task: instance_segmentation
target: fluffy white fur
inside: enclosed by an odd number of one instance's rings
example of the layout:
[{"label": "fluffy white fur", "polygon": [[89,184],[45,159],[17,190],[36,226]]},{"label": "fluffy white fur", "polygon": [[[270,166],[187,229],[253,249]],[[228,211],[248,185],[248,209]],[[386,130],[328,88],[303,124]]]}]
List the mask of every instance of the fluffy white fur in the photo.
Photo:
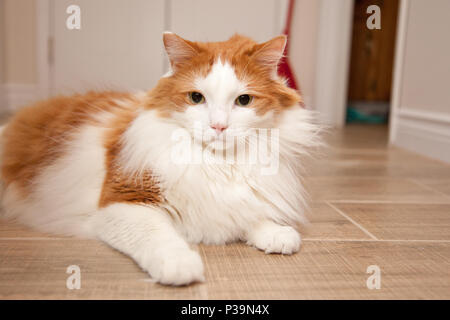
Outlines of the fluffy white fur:
[{"label": "fluffy white fur", "polygon": [[[299,177],[300,162],[298,157],[309,148],[318,144],[316,137],[318,129],[312,122],[310,112],[297,106],[290,107],[275,124],[271,113],[259,118],[250,108],[233,108],[234,99],[240,94],[245,93],[246,84],[239,81],[230,65],[219,60],[207,77],[196,81],[198,90],[205,93],[206,101],[204,105],[195,106],[166,120],[156,116],[155,111],[142,110],[125,133],[125,146],[120,155],[123,170],[137,177],[146,169],[151,169],[160,182],[160,187],[166,200],[164,204],[157,207],[127,204],[114,204],[99,211],[97,206],[105,174],[104,160],[105,150],[102,144],[103,127],[85,126],[74,132],[75,139],[67,145],[65,156],[43,171],[35,182],[34,192],[25,201],[19,197],[13,183],[5,190],[2,200],[6,216],[48,232],[88,237],[96,237],[130,256],[157,281],[165,284],[180,285],[203,280],[203,267],[199,254],[189,248],[188,243],[222,244],[233,241],[242,240],[268,253],[292,254],[300,247],[300,235],[290,226],[302,221],[305,207],[305,197]],[[244,129],[274,127],[279,128],[280,148],[279,171],[274,175],[261,175],[260,165],[219,164],[174,164],[170,157],[175,142],[171,138],[172,133],[179,128],[185,128],[194,137],[194,121],[202,121],[206,128],[212,119],[230,127],[225,134],[243,135]],[[215,139],[216,132],[212,130],[207,134],[210,140]],[[111,115],[101,114],[106,122]]]}]

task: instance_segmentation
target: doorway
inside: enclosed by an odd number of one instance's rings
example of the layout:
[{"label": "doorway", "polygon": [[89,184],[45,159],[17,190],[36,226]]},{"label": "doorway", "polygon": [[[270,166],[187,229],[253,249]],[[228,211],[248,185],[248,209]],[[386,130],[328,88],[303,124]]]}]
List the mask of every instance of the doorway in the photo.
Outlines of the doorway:
[{"label": "doorway", "polygon": [[[399,0],[355,0],[354,5],[350,63],[348,81],[346,123],[381,124],[387,124],[389,118],[392,80],[397,20]],[[369,29],[366,24],[371,13],[367,13],[367,8],[372,5],[380,7],[381,29]]]}]

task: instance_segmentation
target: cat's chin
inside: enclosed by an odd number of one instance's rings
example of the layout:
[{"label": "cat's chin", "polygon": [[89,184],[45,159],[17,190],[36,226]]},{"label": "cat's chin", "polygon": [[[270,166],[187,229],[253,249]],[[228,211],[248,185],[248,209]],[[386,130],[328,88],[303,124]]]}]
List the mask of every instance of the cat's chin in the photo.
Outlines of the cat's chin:
[{"label": "cat's chin", "polygon": [[203,140],[201,142],[202,148],[203,150],[207,149],[215,152],[220,151],[228,152],[228,151],[237,149],[240,150],[245,149],[246,141],[247,137],[241,134],[231,133],[227,134],[213,135],[207,135],[203,136]]},{"label": "cat's chin", "polygon": [[224,137],[215,137],[210,139],[209,138],[206,142],[205,139],[202,144],[202,148],[205,150],[205,149],[217,151],[225,150],[234,148],[234,145],[227,145]]},{"label": "cat's chin", "polygon": [[224,138],[217,138],[208,143],[208,148],[216,150],[225,150],[230,149],[235,147],[232,145],[227,145]]},{"label": "cat's chin", "polygon": [[210,144],[213,144],[219,146],[219,144],[225,144],[225,140],[226,138],[224,134],[219,134],[221,135],[205,133],[204,134],[198,137],[196,137],[197,139],[197,141],[201,141],[204,146],[206,146]]}]

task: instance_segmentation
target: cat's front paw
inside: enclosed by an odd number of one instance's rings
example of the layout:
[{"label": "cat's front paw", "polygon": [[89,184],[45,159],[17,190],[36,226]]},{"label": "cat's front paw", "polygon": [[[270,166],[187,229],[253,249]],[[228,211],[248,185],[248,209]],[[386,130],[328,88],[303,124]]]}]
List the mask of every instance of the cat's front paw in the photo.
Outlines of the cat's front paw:
[{"label": "cat's front paw", "polygon": [[186,285],[195,282],[201,282],[205,280],[204,275],[204,267],[200,255],[196,252],[190,249],[184,248],[178,248],[176,249],[173,248],[169,249],[164,249],[153,257],[146,269],[155,281],[165,285],[176,285],[174,286]]},{"label": "cat's front paw", "polygon": [[293,254],[299,250],[301,242],[300,234],[293,228],[289,226],[281,226],[274,223],[265,223],[249,233],[247,243],[254,246],[267,254],[272,253]]}]

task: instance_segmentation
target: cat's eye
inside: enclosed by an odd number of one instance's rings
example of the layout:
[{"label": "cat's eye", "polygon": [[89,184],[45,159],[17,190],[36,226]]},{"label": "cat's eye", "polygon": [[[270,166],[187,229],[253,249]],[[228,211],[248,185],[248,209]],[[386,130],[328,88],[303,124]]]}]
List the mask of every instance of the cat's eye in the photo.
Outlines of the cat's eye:
[{"label": "cat's eye", "polygon": [[201,93],[197,92],[191,92],[188,94],[191,102],[195,104],[200,104],[204,102],[205,100],[204,96]]},{"label": "cat's eye", "polygon": [[253,97],[247,94],[243,94],[245,95],[241,95],[235,100],[235,104],[242,107],[245,106],[249,105],[252,102],[253,98]]}]

